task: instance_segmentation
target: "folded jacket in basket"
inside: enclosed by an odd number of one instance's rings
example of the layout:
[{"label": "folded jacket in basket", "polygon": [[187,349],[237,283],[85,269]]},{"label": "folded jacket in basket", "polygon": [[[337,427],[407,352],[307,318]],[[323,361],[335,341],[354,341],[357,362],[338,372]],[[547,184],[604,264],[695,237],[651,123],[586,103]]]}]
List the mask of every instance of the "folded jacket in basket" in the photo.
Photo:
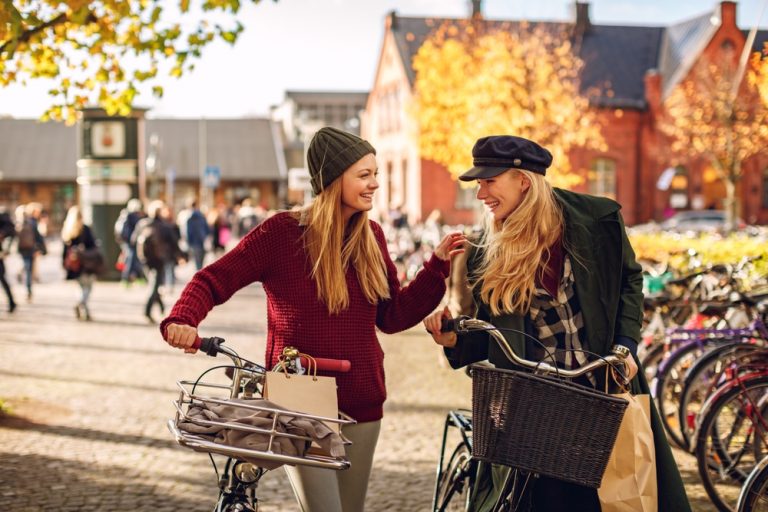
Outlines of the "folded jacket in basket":
[{"label": "folded jacket in basket", "polygon": [[[270,411],[250,409],[233,405],[237,403],[280,410],[284,409],[265,399],[231,399],[228,404],[217,404],[200,402],[189,407],[185,419],[179,422],[179,428],[189,433],[200,434],[210,438],[216,443],[250,450],[267,451],[270,440],[270,434],[243,431],[228,428],[220,424],[206,425],[198,423],[199,420],[247,425],[268,430],[272,429],[274,414]],[[279,414],[275,429],[278,433],[286,433],[309,437],[333,457],[343,457],[345,453],[344,444],[341,437],[322,422],[317,420],[293,416],[288,410],[286,414]],[[275,435],[270,449],[273,454],[303,457],[310,445],[308,441]],[[244,459],[267,469],[279,467],[282,463],[255,458],[251,459]]]}]

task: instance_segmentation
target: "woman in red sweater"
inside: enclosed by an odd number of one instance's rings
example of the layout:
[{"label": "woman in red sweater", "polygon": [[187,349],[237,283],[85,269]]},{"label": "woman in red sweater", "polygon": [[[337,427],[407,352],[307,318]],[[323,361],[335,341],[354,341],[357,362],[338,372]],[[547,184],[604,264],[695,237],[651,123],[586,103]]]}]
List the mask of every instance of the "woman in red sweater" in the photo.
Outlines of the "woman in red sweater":
[{"label": "woman in red sweater", "polygon": [[414,280],[402,289],[380,225],[367,218],[378,183],[375,150],[366,140],[330,127],[321,129],[311,141],[307,156],[315,201],[300,212],[282,212],[263,222],[221,259],[197,272],[160,328],[169,345],[189,351],[197,335],[197,326],[214,306],[225,302],[238,290],[254,282],[261,282],[267,296],[268,327],[265,363],[271,369],[285,346],[294,346],[316,357],[351,360],[351,371],[337,376],[339,407],[359,423],[344,428],[344,434],[354,443],[347,450],[352,469],[342,472],[304,467],[286,468],[303,511],[362,512],[386,394],[382,351],[376,335],[376,327],[388,334],[413,327],[436,308],[444,293],[452,255],[462,252],[463,236],[457,233],[446,235]]}]

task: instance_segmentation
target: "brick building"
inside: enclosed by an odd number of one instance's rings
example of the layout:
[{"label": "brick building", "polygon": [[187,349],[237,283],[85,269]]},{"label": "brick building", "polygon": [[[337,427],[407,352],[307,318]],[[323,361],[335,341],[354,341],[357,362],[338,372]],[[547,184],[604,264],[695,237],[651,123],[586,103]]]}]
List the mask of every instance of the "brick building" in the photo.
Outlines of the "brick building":
[{"label": "brick building", "polygon": [[[584,62],[581,78],[582,91],[609,83],[610,90],[591,101],[602,125],[607,148],[605,152],[577,149],[569,154],[573,171],[582,173],[584,180],[575,190],[614,197],[621,203],[626,220],[632,224],[660,218],[667,209],[721,208],[726,188],[714,175],[708,161],[672,159],[668,140],[660,132],[658,120],[664,109],[665,100],[688,75],[696,62],[729,48],[737,58],[745,44],[747,32],[736,25],[736,2],[722,1],[712,11],[670,26],[622,26],[593,24],[589,18],[589,4],[575,2],[573,19],[568,22],[536,22],[545,25],[571,24],[570,33],[580,36],[579,55]],[[469,223],[476,219],[474,190],[460,188],[445,168],[420,156],[417,138],[419,128],[409,111],[416,76],[410,63],[429,34],[448,19],[402,17],[393,12],[388,16],[374,84],[368,98],[362,132],[377,147],[382,185],[376,208],[383,211],[403,205],[411,218],[424,218],[434,209],[439,209],[448,223]],[[750,223],[768,223],[768,152],[743,162],[743,176],[737,188],[742,217]],[[675,174],[671,187],[661,191],[656,185],[664,171],[671,168]],[[758,31],[753,47],[757,52],[768,39],[768,30]],[[489,25],[502,23],[513,28],[518,21],[486,20]],[[478,10],[480,2],[471,2]]]}]

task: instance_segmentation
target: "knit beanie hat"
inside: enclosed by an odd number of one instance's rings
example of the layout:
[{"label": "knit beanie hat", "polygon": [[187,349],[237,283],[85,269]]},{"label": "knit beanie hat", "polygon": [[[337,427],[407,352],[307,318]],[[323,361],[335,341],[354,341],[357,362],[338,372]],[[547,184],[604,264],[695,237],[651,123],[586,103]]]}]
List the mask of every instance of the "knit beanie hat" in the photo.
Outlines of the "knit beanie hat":
[{"label": "knit beanie hat", "polygon": [[312,188],[315,195],[319,194],[332,182],[341,175],[353,164],[369,153],[377,153],[372,145],[365,140],[350,133],[331,127],[324,127],[315,134],[309,145],[307,157]]}]

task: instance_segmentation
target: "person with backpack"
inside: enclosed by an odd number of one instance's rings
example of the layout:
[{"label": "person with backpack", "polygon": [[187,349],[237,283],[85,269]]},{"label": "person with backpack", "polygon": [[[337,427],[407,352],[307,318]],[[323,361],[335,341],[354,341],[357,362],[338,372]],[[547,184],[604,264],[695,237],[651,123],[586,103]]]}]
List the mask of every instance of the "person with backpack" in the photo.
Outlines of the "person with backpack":
[{"label": "person with backpack", "polygon": [[8,312],[13,313],[17,306],[15,301],[9,284],[6,278],[6,272],[4,259],[7,254],[13,239],[16,235],[16,231],[14,223],[9,213],[3,209],[0,212],[0,283],[8,299]]},{"label": "person with backpack", "polygon": [[23,209],[23,214],[18,230],[17,250],[21,256],[23,261],[23,274],[27,291],[27,301],[32,302],[32,292],[33,274],[35,259],[38,254],[47,254],[47,251],[44,239],[38,229],[38,218],[41,212],[38,203],[28,203]]},{"label": "person with backpack", "polygon": [[160,287],[173,272],[177,261],[184,258],[183,252],[179,246],[179,235],[174,225],[167,221],[166,205],[159,199],[149,204],[147,217],[143,219],[137,224],[132,237],[138,259],[151,271],[152,289],[145,306],[145,315],[150,323],[156,323],[151,313],[156,303],[159,307],[162,314],[165,310],[160,291]]},{"label": "person with backpack", "polygon": [[64,243],[63,258],[63,266],[66,272],[66,280],[77,280],[81,289],[80,299],[74,308],[76,318],[91,322],[92,318],[88,306],[88,302],[99,267],[84,258],[89,251],[92,253],[98,250],[97,242],[90,227],[84,223],[80,208],[76,206],[71,206],[68,211],[62,229],[61,236]]}]

